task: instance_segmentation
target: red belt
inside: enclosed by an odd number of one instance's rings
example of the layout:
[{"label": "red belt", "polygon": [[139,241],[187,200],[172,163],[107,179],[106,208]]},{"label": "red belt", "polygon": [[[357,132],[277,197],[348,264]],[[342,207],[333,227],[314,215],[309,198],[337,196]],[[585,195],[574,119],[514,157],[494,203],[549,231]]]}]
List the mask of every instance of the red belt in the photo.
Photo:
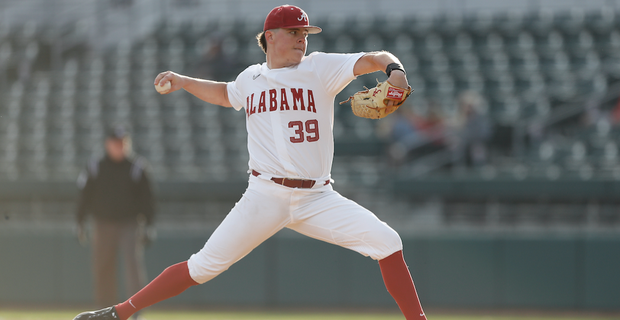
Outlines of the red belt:
[{"label": "red belt", "polygon": [[[314,180],[296,179],[282,178],[278,178],[272,177],[271,180],[277,184],[292,188],[303,188],[307,189],[311,188],[315,185],[316,181]],[[252,175],[259,177],[260,173],[252,169]],[[330,182],[330,180],[326,180],[324,185],[328,185]]]}]

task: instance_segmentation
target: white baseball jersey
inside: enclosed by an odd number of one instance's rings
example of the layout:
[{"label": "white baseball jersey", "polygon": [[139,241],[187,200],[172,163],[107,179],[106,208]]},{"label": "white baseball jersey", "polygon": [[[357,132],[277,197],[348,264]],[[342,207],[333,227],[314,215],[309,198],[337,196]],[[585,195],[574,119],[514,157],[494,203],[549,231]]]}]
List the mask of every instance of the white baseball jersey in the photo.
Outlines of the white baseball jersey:
[{"label": "white baseball jersey", "polygon": [[303,58],[299,65],[289,68],[269,69],[266,63],[253,65],[244,70],[233,82],[228,83],[228,97],[231,104],[237,111],[245,107],[247,122],[249,159],[249,167],[267,176],[312,179],[324,181],[329,179],[333,158],[333,145],[334,99],[355,77],[353,70],[355,63],[365,53],[349,54],[331,54],[315,52]]}]

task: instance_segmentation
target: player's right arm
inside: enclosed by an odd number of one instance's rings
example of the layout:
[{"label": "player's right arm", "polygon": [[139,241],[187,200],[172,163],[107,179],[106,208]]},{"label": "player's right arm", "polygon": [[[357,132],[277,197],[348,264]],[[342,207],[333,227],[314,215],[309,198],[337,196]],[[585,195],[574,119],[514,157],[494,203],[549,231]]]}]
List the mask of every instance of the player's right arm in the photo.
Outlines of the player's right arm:
[{"label": "player's right arm", "polygon": [[183,89],[200,99],[206,102],[226,107],[232,107],[228,98],[227,83],[189,77],[175,73],[171,71],[167,71],[159,74],[155,79],[154,84],[157,85],[163,85],[168,82],[171,82],[171,89],[166,94],[182,89]]}]

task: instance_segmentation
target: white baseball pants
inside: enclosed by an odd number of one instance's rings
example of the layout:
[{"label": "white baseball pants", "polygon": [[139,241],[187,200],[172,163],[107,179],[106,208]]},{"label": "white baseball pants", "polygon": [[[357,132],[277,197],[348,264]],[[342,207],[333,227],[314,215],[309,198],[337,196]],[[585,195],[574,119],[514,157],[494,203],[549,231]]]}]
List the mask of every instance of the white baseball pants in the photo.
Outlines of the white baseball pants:
[{"label": "white baseball pants", "polygon": [[310,237],[350,249],[376,260],[380,260],[402,249],[402,242],[397,232],[376,217],[373,213],[336,192],[330,184],[309,189],[290,188],[276,184],[272,181],[250,176],[249,185],[242,197],[214,232],[200,251],[192,255],[187,262],[191,278],[201,284],[210,280],[226,270],[233,264],[245,256],[263,242],[283,228],[288,228]]}]

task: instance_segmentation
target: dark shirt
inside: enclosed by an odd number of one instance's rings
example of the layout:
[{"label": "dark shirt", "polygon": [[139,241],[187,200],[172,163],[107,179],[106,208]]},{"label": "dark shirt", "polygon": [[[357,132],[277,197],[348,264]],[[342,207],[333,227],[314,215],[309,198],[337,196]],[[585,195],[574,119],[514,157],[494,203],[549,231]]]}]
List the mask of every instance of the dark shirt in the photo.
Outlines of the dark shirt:
[{"label": "dark shirt", "polygon": [[146,221],[147,225],[152,225],[154,217],[154,206],[151,186],[146,171],[146,160],[136,155],[128,157],[120,162],[115,162],[107,156],[91,161],[78,179],[78,185],[81,189],[78,205],[77,216],[78,223],[83,223],[88,214],[92,214],[96,219],[117,222],[136,221],[141,215]]}]

